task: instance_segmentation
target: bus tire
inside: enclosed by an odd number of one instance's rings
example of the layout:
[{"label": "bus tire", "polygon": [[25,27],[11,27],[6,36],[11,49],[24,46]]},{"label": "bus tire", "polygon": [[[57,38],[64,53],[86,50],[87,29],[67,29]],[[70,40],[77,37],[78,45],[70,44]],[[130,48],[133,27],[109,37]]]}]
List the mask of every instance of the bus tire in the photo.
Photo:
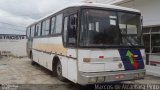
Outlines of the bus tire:
[{"label": "bus tire", "polygon": [[31,66],[32,64],[33,66],[37,64],[33,59],[33,55],[34,54],[30,53],[31,62]]},{"label": "bus tire", "polygon": [[35,63],[37,62],[33,61],[32,60],[31,65],[35,66],[37,64]]},{"label": "bus tire", "polygon": [[62,76],[62,66],[60,61],[58,61],[56,67],[56,75],[59,80],[64,82],[65,81],[67,80]]}]

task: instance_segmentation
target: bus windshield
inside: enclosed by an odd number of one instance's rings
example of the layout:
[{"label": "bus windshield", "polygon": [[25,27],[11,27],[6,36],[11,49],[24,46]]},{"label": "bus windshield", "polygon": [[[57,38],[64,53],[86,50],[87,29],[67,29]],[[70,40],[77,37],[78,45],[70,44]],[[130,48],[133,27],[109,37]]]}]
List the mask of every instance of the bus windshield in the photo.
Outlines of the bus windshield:
[{"label": "bus windshield", "polygon": [[82,16],[81,28],[80,35],[80,46],[142,46],[141,33],[141,29],[140,14],[134,13],[127,13],[111,11],[99,10],[86,9],[88,10],[84,10]]}]

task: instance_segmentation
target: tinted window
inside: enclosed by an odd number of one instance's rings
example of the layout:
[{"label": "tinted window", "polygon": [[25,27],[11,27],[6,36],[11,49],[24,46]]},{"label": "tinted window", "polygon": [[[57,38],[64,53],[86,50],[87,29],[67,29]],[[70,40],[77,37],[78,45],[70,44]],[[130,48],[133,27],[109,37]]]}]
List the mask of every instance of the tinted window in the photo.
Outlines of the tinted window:
[{"label": "tinted window", "polygon": [[28,27],[27,30],[27,37],[30,37],[30,27]]},{"label": "tinted window", "polygon": [[35,26],[32,26],[31,29],[31,37],[34,37]]},{"label": "tinted window", "polygon": [[64,45],[67,46],[75,46],[76,45],[77,35],[77,14],[72,14],[74,15],[71,15],[67,17],[64,18],[64,28],[63,35]]},{"label": "tinted window", "polygon": [[67,34],[68,30],[67,32],[68,28],[68,17],[65,17],[64,22],[64,31],[63,32],[64,42],[65,46],[67,42]]},{"label": "tinted window", "polygon": [[42,35],[48,35],[49,33],[49,20],[45,20],[44,22],[43,20],[42,27]]},{"label": "tinted window", "polygon": [[36,26],[34,36],[38,36],[38,29],[36,24]]},{"label": "tinted window", "polygon": [[46,26],[45,31],[45,35],[48,35],[49,34],[49,30],[50,20],[46,20]]},{"label": "tinted window", "polygon": [[41,23],[38,23],[36,26],[36,30],[37,32],[36,36],[40,36],[41,34]]},{"label": "tinted window", "polygon": [[131,47],[139,46],[143,46],[142,40],[141,37],[141,29],[140,18],[140,14],[136,13],[124,13],[120,12],[103,10],[86,9],[83,11],[82,18],[80,36],[80,45],[83,46],[95,46],[93,47],[102,46],[126,46],[124,47],[133,46]]},{"label": "tinted window", "polygon": [[61,14],[57,16],[56,17],[56,28],[55,33],[61,33],[62,29],[62,19],[63,15]]},{"label": "tinted window", "polygon": [[121,31],[122,37],[122,44],[125,45],[130,45],[134,46],[133,45],[135,46],[142,45],[141,38],[141,33],[140,20],[140,16],[139,14],[123,13],[119,12],[118,15],[119,19],[118,17],[119,21],[118,19],[119,23],[119,27]]},{"label": "tinted window", "polygon": [[46,22],[44,20],[42,23],[42,35],[46,35],[43,33],[45,32],[45,28]]},{"label": "tinted window", "polygon": [[97,46],[118,45],[120,44],[120,34],[117,23],[117,17],[116,12],[109,11],[97,10],[86,10],[85,12],[84,10],[83,17],[84,15],[82,22],[83,20],[82,24],[81,28],[83,29],[81,29],[80,44],[83,46]]},{"label": "tinted window", "polygon": [[68,45],[74,46],[75,44],[76,46],[77,32],[77,14],[73,14],[75,15],[71,15],[70,18],[69,23],[68,36]]},{"label": "tinted window", "polygon": [[55,32],[55,17],[52,17],[51,22],[51,34],[54,34]]}]

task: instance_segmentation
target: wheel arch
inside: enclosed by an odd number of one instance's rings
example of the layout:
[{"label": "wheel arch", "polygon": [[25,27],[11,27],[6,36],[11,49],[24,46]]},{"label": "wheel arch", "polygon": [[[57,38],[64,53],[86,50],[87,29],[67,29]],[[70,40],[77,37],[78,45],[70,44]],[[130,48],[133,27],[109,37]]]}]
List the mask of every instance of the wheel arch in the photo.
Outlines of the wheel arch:
[{"label": "wheel arch", "polygon": [[53,58],[52,63],[52,71],[55,71],[56,65],[58,62],[59,61],[61,60],[59,58],[56,54]]},{"label": "wheel arch", "polygon": [[32,59],[32,56],[33,54],[31,49],[29,52],[29,58]]}]

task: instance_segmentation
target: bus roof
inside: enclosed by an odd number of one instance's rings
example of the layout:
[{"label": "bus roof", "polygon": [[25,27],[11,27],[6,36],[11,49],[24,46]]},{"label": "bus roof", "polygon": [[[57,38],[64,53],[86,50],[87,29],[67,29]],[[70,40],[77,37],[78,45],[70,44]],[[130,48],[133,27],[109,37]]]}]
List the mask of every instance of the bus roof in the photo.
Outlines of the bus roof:
[{"label": "bus roof", "polygon": [[29,26],[34,24],[52,15],[56,13],[57,13],[57,12],[70,7],[80,7],[84,6],[97,7],[106,8],[115,9],[129,11],[136,12],[140,13],[140,10],[129,8],[124,7],[120,6],[112,5],[108,4],[94,3],[73,3],[75,4],[71,4],[61,9],[56,11],[56,12],[51,13],[51,14],[44,17],[40,19],[29,25]]},{"label": "bus roof", "polygon": [[81,6],[85,6],[98,7],[107,8],[116,9],[123,10],[136,12],[140,12],[140,11],[136,9],[128,8],[120,6],[112,5],[108,4],[96,3],[79,3],[77,4],[73,4],[68,7],[72,7]]}]

